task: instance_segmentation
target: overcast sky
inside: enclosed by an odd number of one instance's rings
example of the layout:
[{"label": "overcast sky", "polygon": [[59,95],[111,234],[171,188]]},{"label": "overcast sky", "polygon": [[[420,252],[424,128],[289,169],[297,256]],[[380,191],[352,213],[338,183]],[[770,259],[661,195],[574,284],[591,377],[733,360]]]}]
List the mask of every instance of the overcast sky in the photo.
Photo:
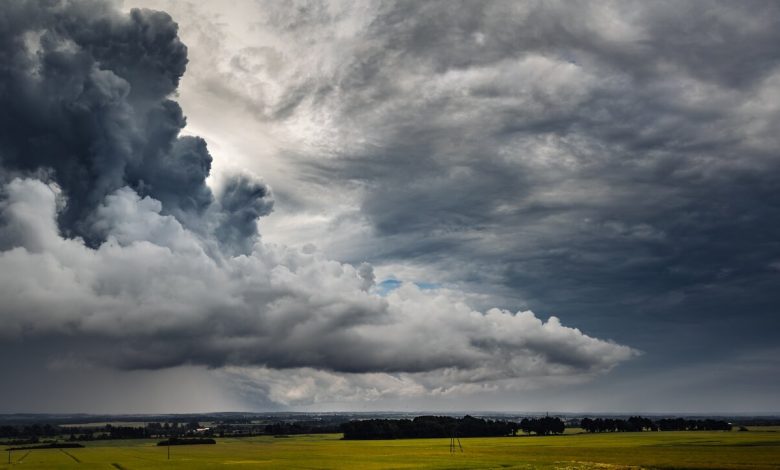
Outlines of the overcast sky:
[{"label": "overcast sky", "polygon": [[780,400],[780,5],[775,2],[584,2],[166,1],[5,1],[0,8],[0,371],[0,412],[175,412],[249,410],[444,410],[670,412],[779,412]]}]

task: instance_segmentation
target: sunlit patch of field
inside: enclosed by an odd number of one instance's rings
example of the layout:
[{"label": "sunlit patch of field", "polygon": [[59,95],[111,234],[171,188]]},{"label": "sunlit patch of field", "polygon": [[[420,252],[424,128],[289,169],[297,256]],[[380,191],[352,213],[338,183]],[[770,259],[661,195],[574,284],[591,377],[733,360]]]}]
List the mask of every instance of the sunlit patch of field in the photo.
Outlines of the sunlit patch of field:
[{"label": "sunlit patch of field", "polygon": [[342,441],[339,435],[298,436],[285,439],[262,437],[235,439],[218,439],[217,445],[171,446],[171,460],[167,460],[167,447],[156,447],[156,441],[136,440],[86,442],[86,448],[13,451],[10,466],[5,455],[0,468],[83,469],[122,469],[126,470],[168,468],[184,469],[214,468],[373,469],[473,469],[477,468],[603,470],[651,468],[670,469],[780,469],[780,433],[772,431],[731,432],[657,432],[602,434],[576,434],[542,437],[486,438],[462,438],[463,452],[449,453],[449,439],[427,439],[372,441]]},{"label": "sunlit patch of field", "polygon": [[565,434],[577,434],[585,432],[582,428],[578,427],[566,427],[564,433]]}]

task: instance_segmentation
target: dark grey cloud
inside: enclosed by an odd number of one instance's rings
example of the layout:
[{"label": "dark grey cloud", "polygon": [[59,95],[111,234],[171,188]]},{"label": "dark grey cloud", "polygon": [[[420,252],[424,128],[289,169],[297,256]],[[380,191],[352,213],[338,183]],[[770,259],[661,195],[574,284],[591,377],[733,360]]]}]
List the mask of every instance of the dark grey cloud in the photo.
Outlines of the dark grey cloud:
[{"label": "dark grey cloud", "polygon": [[[293,130],[308,138],[305,145],[288,144],[282,151],[299,166],[302,180],[326,188],[349,188],[371,230],[338,252],[346,262],[367,259],[379,267],[413,263],[433,278],[416,280],[448,283],[488,295],[508,307],[560,313],[594,334],[641,346],[661,367],[665,360],[717,362],[735,351],[776,346],[777,262],[780,258],[778,197],[780,94],[780,11],[774,2],[690,2],[424,2],[372,3],[364,7],[319,1],[280,5],[264,1],[256,11],[256,55],[241,49],[222,72],[225,84],[250,82],[252,93],[209,89],[227,100],[241,100],[262,119]],[[273,69],[261,66],[280,56]]]},{"label": "dark grey cloud", "polygon": [[225,215],[217,231],[217,235],[225,245],[234,247],[238,253],[250,253],[258,234],[257,219],[270,213],[273,206],[268,187],[262,182],[247,175],[240,175],[227,182],[222,189],[219,198],[220,205]]},{"label": "dark grey cloud", "polygon": [[[64,2],[26,1],[6,5],[1,13],[4,26],[0,34],[1,74],[0,106],[5,110],[1,119],[0,155],[4,171],[12,176],[47,169],[70,202],[59,215],[60,227],[68,236],[81,236],[94,246],[104,240],[90,228],[89,216],[107,195],[125,186],[161,201],[164,213],[171,214],[188,227],[206,230],[211,225],[206,216],[215,199],[206,183],[212,160],[203,139],[179,135],[186,122],[179,104],[171,100],[187,63],[187,49],[178,37],[176,24],[167,13],[135,8],[127,14],[121,14],[113,3],[104,1]],[[254,235],[245,232],[230,239],[230,249],[246,249]],[[270,191],[266,188],[254,194],[263,201],[244,201],[249,205],[270,206]]]}]

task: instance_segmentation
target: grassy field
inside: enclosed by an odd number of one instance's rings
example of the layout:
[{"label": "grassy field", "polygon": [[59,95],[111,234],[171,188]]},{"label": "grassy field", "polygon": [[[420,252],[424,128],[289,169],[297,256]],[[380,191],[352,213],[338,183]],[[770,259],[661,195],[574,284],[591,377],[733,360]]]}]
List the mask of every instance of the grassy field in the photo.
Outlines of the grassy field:
[{"label": "grassy field", "polygon": [[461,439],[464,453],[450,454],[449,439],[427,439],[384,441],[342,441],[339,435],[319,435],[284,438],[262,437],[242,439],[220,439],[216,445],[171,447],[171,460],[167,460],[166,447],[155,447],[155,442],[144,440],[89,442],[86,448],[13,451],[10,466],[5,453],[0,468],[91,469],[217,468],[372,469],[410,469],[415,468],[448,469],[502,468],[513,469],[616,469],[635,468],[728,469],[780,469],[780,431],[751,431],[747,432],[657,432],[604,434],[600,435],[580,434],[546,437],[486,438]]}]

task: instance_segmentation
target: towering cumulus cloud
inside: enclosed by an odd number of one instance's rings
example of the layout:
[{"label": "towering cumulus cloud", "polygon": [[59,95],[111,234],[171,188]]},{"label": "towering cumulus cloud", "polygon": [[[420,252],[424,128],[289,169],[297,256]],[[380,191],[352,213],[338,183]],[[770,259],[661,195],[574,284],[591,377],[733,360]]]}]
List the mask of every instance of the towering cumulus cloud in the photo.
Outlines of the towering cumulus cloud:
[{"label": "towering cumulus cloud", "polygon": [[321,388],[347,397],[365,390],[411,393],[468,389],[488,385],[509,387],[536,379],[580,380],[602,373],[637,353],[631,348],[588,336],[551,318],[544,322],[528,311],[515,313],[495,308],[482,313],[468,307],[463,294],[442,288],[423,290],[408,284],[381,296],[370,265],[355,267],[283,247],[262,244],[256,221],[273,209],[271,190],[252,174],[229,177],[215,193],[207,183],[212,161],[204,139],[180,134],[186,123],[181,107],[172,99],[187,63],[187,50],[177,37],[177,26],[167,13],[135,9],[125,14],[106,1],[10,1],[0,9],[0,175],[2,186],[0,214],[0,345],[56,339],[58,355],[67,354],[78,362],[122,369],[156,369],[188,364],[224,369],[226,374],[258,384],[273,400],[295,402],[284,391],[300,382],[320,381]]},{"label": "towering cumulus cloud", "polygon": [[[0,119],[2,163],[6,176],[46,170],[61,189],[68,202],[58,216],[60,230],[67,237],[80,236],[92,247],[106,240],[106,234],[96,231],[91,216],[107,195],[125,187],[161,202],[161,213],[173,216],[187,228],[206,234],[246,213],[262,215],[271,210],[270,192],[261,184],[245,194],[232,196],[224,208],[217,203],[205,181],[209,174],[212,159],[202,138],[179,135],[186,122],[181,109],[171,98],[187,65],[187,50],[177,37],[177,27],[167,13],[134,9],[128,15],[120,14],[109,2],[42,2],[17,2],[4,6],[0,42],[3,115]],[[248,250],[257,230],[232,230],[226,239],[230,250]],[[232,187],[246,187],[245,178],[227,183]]]}]

